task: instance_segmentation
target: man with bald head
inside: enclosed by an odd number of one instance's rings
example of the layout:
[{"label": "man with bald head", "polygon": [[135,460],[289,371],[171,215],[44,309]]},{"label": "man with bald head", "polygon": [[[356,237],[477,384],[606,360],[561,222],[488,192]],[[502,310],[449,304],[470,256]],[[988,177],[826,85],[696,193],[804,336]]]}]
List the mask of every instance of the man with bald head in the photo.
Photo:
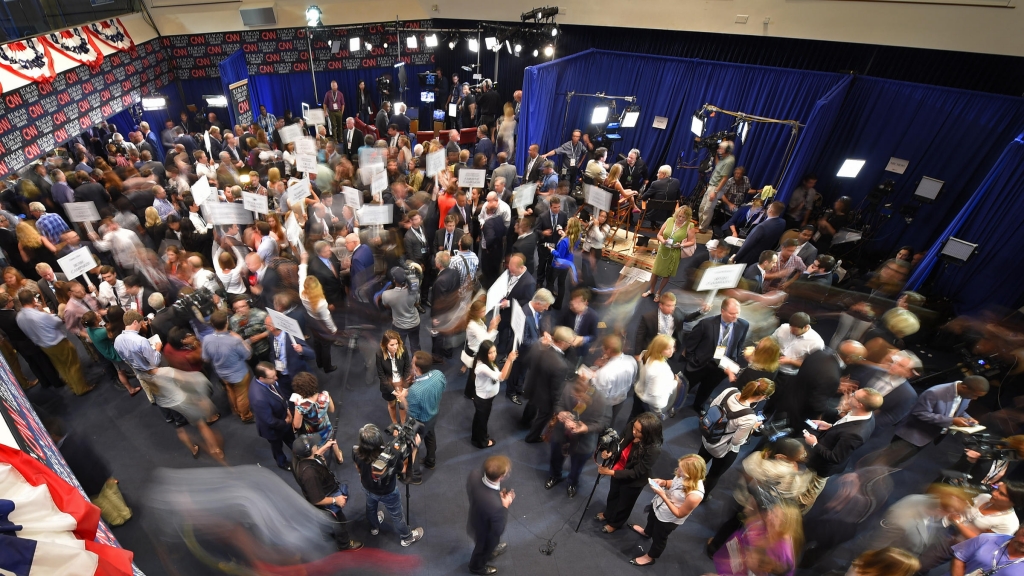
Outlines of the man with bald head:
[{"label": "man with bald head", "polygon": [[[863,345],[853,340],[842,341],[837,350],[826,347],[806,355],[799,369],[795,375],[787,377],[785,386],[780,387],[774,399],[776,411],[788,413],[790,422],[797,423],[808,419],[813,420],[821,419],[829,411],[828,400],[837,394],[843,394],[856,389],[856,385],[845,377],[851,364],[861,361],[866,353]],[[772,411],[766,405],[766,413]]]},{"label": "man with bald head", "polygon": [[687,336],[684,343],[684,353],[686,361],[684,373],[692,389],[695,393],[694,408],[699,411],[714,390],[726,376],[720,365],[720,359],[727,358],[738,364],[749,328],[749,323],[739,317],[741,310],[739,302],[732,298],[726,298],[721,305],[720,314],[705,318],[698,322]]}]

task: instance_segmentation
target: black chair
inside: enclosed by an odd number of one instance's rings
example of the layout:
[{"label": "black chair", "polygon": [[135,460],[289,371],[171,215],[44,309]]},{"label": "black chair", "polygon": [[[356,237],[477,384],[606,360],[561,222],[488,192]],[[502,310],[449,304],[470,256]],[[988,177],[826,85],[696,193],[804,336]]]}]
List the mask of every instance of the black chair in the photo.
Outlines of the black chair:
[{"label": "black chair", "polygon": [[661,228],[661,224],[657,224],[652,221],[649,227],[645,227],[644,224],[650,214],[667,214],[669,218],[676,211],[679,202],[675,200],[662,200],[650,199],[647,200],[638,220],[634,232],[634,241],[632,251],[634,255],[638,247],[642,249],[650,249],[645,246],[638,246],[638,239],[642,237],[649,239],[656,238]]}]

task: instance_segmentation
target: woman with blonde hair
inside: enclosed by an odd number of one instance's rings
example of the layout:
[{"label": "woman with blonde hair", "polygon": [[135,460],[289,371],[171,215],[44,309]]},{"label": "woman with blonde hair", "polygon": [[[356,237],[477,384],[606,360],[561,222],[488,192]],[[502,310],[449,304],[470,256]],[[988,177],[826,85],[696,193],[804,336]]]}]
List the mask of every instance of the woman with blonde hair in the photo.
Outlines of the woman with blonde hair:
[{"label": "woman with blonde hair", "polygon": [[[412,366],[410,355],[404,348],[401,336],[393,330],[386,330],[383,335],[379,349],[376,355],[376,369],[380,385],[382,396],[388,404],[388,409],[392,422],[397,424],[399,414],[397,410],[395,391],[404,387],[406,381],[411,378]],[[401,411],[401,420],[405,421],[405,407]]]},{"label": "woman with blonde hair", "polygon": [[311,322],[316,363],[325,373],[331,373],[337,369],[333,364],[331,356],[332,343],[337,337],[337,328],[324,295],[323,288],[318,278],[312,275],[307,275],[309,252],[304,252],[301,257],[301,263],[298,268],[298,275],[300,290],[300,299]]},{"label": "woman with blonde hair", "polygon": [[515,117],[515,106],[510,102],[506,102],[503,107],[503,115],[498,118],[496,124],[496,143],[498,152],[506,152],[507,156],[510,160],[514,158],[515,148],[515,139],[517,124]]},{"label": "woman with blonde hair", "polygon": [[35,271],[35,266],[43,261],[50,264],[52,268],[59,269],[55,256],[56,248],[46,237],[40,235],[34,226],[23,219],[15,228],[15,234],[18,242],[19,256],[24,264],[21,270],[25,276],[34,279],[38,279],[38,275]]},{"label": "woman with blonde hair", "polygon": [[466,328],[466,343],[461,355],[463,366],[460,373],[470,369],[464,390],[464,397],[472,400],[476,398],[475,369],[476,362],[475,358],[481,344],[485,341],[494,342],[497,338],[500,315],[495,313],[489,325],[485,324],[486,308],[484,300],[479,299],[472,302],[467,313]]},{"label": "woman with blonde hair", "polygon": [[911,576],[920,570],[920,561],[912,554],[899,548],[890,546],[881,549],[866,551],[859,556],[853,562],[846,576]]},{"label": "woman with blonde hair", "polygon": [[728,370],[724,370],[730,382],[749,382],[763,378],[774,380],[778,372],[781,349],[777,340],[771,336],[767,336],[759,340],[755,346],[745,349],[743,353],[748,365],[735,374]]},{"label": "woman with blonde hair", "polygon": [[668,405],[671,394],[676,389],[677,379],[668,363],[668,359],[672,357],[675,351],[675,340],[669,335],[659,334],[654,338],[640,357],[642,368],[634,389],[635,396],[630,416],[630,420],[645,412],[653,412],[664,420],[664,412]]},{"label": "woman with blonde hair", "polygon": [[560,310],[563,297],[566,293],[566,276],[571,272],[571,283],[569,290],[577,284],[578,278],[576,267],[574,263],[575,252],[581,245],[583,234],[583,229],[581,221],[574,216],[568,220],[566,229],[558,232],[561,237],[551,255],[552,259],[551,265],[556,270],[554,283],[557,290],[556,300],[553,307]]},{"label": "woman with blonde hair", "polygon": [[761,423],[753,407],[773,394],[775,390],[774,382],[766,378],[747,382],[741,390],[734,387],[729,387],[713,400],[709,412],[717,406],[728,420],[723,435],[719,438],[701,438],[702,445],[698,453],[712,469],[705,482],[707,494],[712,491],[720,478],[732,465],[738,456],[740,448],[746,444],[752,431],[761,427]]},{"label": "woman with blonde hair", "polygon": [[271,187],[281,180],[281,176],[280,171],[277,167],[272,167],[268,169],[267,174],[268,186]]},{"label": "woman with blonde hair", "polygon": [[628,203],[635,206],[633,197],[638,193],[634,190],[624,189],[620,181],[619,182],[623,169],[621,164],[615,163],[609,171],[605,179],[600,183],[602,187],[612,192],[612,200],[610,204],[611,208],[616,209],[622,204]]},{"label": "woman with blonde hair", "polygon": [[642,528],[637,524],[632,525],[633,530],[642,536],[653,539],[647,554],[632,559],[629,563],[638,566],[654,564],[664,551],[669,536],[677,527],[681,525],[703,500],[705,493],[703,481],[706,475],[706,466],[704,461],[699,455],[689,454],[679,458],[673,479],[651,479],[651,486],[655,494],[647,519],[646,526]]},{"label": "woman with blonde hair", "polygon": [[149,237],[157,247],[165,239],[166,227],[155,206],[149,206],[144,210],[145,220],[144,226]]},{"label": "woman with blonde hair", "polygon": [[796,568],[796,557],[803,544],[802,516],[797,507],[788,503],[782,503],[774,506],[749,521],[744,529],[734,535],[726,545],[720,548],[713,558],[717,574],[721,576],[794,576]]},{"label": "woman with blonde hair", "polygon": [[651,282],[648,290],[641,295],[645,298],[654,292],[654,302],[659,302],[661,293],[667,285],[669,280],[674,277],[678,269],[681,258],[693,256],[695,250],[697,229],[692,224],[692,211],[690,207],[684,205],[677,209],[673,217],[665,222],[658,233],[657,238],[659,243],[652,271]]}]

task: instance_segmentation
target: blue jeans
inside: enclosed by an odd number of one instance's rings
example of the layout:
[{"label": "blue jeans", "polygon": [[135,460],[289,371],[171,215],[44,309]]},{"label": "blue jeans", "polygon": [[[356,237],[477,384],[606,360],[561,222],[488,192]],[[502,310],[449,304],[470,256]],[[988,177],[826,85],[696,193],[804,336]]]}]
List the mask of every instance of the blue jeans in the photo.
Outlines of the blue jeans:
[{"label": "blue jeans", "polygon": [[366,518],[370,525],[371,529],[380,529],[380,525],[377,518],[377,511],[379,503],[383,504],[391,518],[392,523],[395,529],[400,535],[402,539],[409,539],[413,533],[406,523],[403,516],[403,508],[397,483],[394,491],[387,495],[383,495],[374,494],[363,488],[366,498]]}]

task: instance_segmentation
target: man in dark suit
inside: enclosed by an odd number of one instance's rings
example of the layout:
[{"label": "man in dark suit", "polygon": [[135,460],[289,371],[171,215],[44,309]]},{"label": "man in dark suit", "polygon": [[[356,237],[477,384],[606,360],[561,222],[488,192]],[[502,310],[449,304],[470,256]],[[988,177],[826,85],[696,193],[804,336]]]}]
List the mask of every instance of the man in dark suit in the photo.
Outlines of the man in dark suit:
[{"label": "man in dark suit", "polygon": [[438,273],[431,289],[431,316],[432,356],[435,364],[443,364],[445,357],[451,357],[451,351],[444,348],[444,332],[455,323],[452,315],[458,307],[461,284],[459,272],[449,267],[451,257],[448,252],[442,251],[434,255],[435,267]]},{"label": "man in dark suit", "polygon": [[346,247],[350,255],[350,272],[351,292],[356,293],[358,302],[367,302],[362,291],[374,277],[374,258],[370,247],[361,243],[358,234],[352,233],[345,237]]},{"label": "man in dark suit", "polygon": [[634,355],[639,355],[650,343],[657,334],[665,334],[671,336],[677,343],[682,342],[684,330],[684,324],[693,321],[706,311],[702,308],[686,315],[676,307],[677,300],[675,294],[667,292],[661,295],[657,310],[644,314],[639,321],[633,347]]},{"label": "man in dark suit", "polygon": [[337,311],[344,303],[346,297],[341,278],[341,263],[331,249],[331,243],[324,241],[319,241],[314,244],[314,255],[309,258],[309,273],[317,278],[321,285],[326,300],[332,312]]},{"label": "man in dark suit", "polygon": [[830,476],[843,472],[855,450],[865,443],[871,435],[875,425],[872,413],[883,405],[883,398],[877,391],[870,389],[861,389],[845,396],[840,407],[840,412],[845,414],[834,423],[830,423],[820,420],[813,420],[814,432],[804,429],[803,437],[808,446],[808,469],[815,471],[807,491],[799,497],[800,503],[807,508],[811,507]]},{"label": "man in dark suit", "polygon": [[521,423],[530,427],[525,439],[527,443],[542,443],[542,435],[554,413],[555,402],[560,398],[565,381],[571,372],[571,367],[564,353],[572,346],[575,335],[569,327],[561,326],[554,329],[550,344],[540,343],[530,367],[529,375],[523,395],[528,399]]},{"label": "man in dark suit", "polygon": [[542,179],[543,173],[543,166],[545,159],[539,155],[539,146],[533,143],[528,150],[528,155],[523,173],[523,183],[537,183]]},{"label": "man in dark suit", "polygon": [[346,119],[346,124],[342,134],[342,139],[339,145],[339,151],[351,160],[357,158],[358,154],[357,150],[364,144],[364,133],[356,128],[354,118],[350,117]]},{"label": "man in dark suit", "polygon": [[40,263],[35,267],[41,278],[36,282],[41,295],[48,308],[52,311],[56,311],[59,305],[55,293],[55,283],[59,281],[67,282],[66,274],[54,272],[51,266],[46,263]]},{"label": "man in dark suit", "polygon": [[884,396],[885,401],[882,407],[875,415],[876,424],[874,436],[889,431],[909,415],[918,398],[918,394],[908,380],[915,375],[917,370],[921,368],[921,361],[911,351],[900,351],[890,356],[884,368],[869,364],[860,364],[852,366],[850,372],[851,378],[859,383],[860,387],[874,389]]},{"label": "man in dark suit", "polygon": [[249,274],[243,277],[253,297],[253,306],[260,308],[271,308],[273,304],[273,299],[277,291],[281,289],[283,285],[280,277],[276,271],[270,268],[256,252],[252,252],[246,255],[245,260]]},{"label": "man in dark suit", "polygon": [[785,205],[780,202],[772,202],[767,211],[767,218],[753,229],[746,238],[743,245],[730,261],[737,263],[750,264],[755,263],[763,251],[768,250],[774,251],[786,229],[786,224],[782,216],[785,210]]},{"label": "man in dark suit", "polygon": [[460,240],[464,233],[462,228],[458,225],[459,217],[458,212],[453,212],[457,207],[444,218],[445,226],[441,229],[436,231],[434,236],[433,253],[444,251],[452,255],[458,250]]},{"label": "man in dark suit", "polygon": [[537,236],[534,229],[535,219],[531,216],[526,216],[516,221],[515,228],[517,233],[517,237],[514,241],[511,248],[511,253],[518,253],[524,255],[527,271],[531,276],[536,277],[537,259]]},{"label": "man in dark suit", "polygon": [[[103,185],[97,182],[90,177],[90,179],[81,183],[74,190],[74,198],[76,202],[82,202],[89,201],[93,202],[97,211],[101,211],[109,206],[110,201],[110,197]],[[95,176],[96,171],[92,172]]]},{"label": "man in dark suit", "polygon": [[556,230],[560,227],[565,231],[568,220],[566,214],[561,212],[561,200],[556,196],[551,196],[550,201],[550,212],[545,216],[539,218],[538,227],[538,281],[543,285],[548,274],[555,274],[550,268],[550,263],[552,259],[552,251],[543,244],[556,244],[560,238]]},{"label": "man in dark suit", "polygon": [[518,348],[519,360],[513,367],[506,386],[506,395],[509,400],[518,405],[522,404],[521,398],[525,381],[526,374],[532,360],[532,354],[540,347],[539,342],[546,333],[550,334],[552,328],[550,319],[546,314],[555,299],[547,289],[538,289],[530,301],[520,306],[525,316],[523,336]]},{"label": "man in dark suit", "polygon": [[187,312],[177,308],[166,306],[163,294],[154,291],[148,298],[148,302],[153,309],[156,310],[154,317],[150,320],[150,327],[152,332],[160,336],[162,342],[167,342],[171,329],[178,327],[190,331],[191,329]]},{"label": "man in dark suit", "polygon": [[469,500],[469,514],[466,532],[474,539],[475,545],[469,564],[471,574],[486,575],[496,574],[497,570],[494,566],[485,565],[487,560],[499,556],[507,550],[507,543],[499,543],[506,526],[508,508],[515,498],[514,490],[502,490],[500,484],[503,479],[507,478],[511,470],[511,463],[508,457],[497,455],[488,458],[484,463],[482,470],[477,469],[470,473],[467,482],[467,492]]},{"label": "man in dark suit", "polygon": [[494,190],[494,183],[499,178],[504,178],[506,186],[509,190],[513,190],[517,176],[516,166],[508,162],[508,156],[506,152],[499,152],[497,155],[497,162],[498,166],[492,171],[492,177],[489,189]]},{"label": "man in dark suit", "polygon": [[853,390],[855,386],[843,378],[848,362],[856,358],[866,356],[866,351],[861,344],[855,341],[844,341],[837,350],[825,348],[806,355],[797,374],[784,377],[784,384],[779,386],[776,393],[765,406],[765,413],[784,412],[795,426],[807,419],[821,419],[828,410],[828,400],[838,393],[842,394]]},{"label": "man in dark suit", "polygon": [[574,289],[570,295],[569,305],[562,312],[558,325],[571,328],[575,335],[572,352],[566,355],[572,365],[576,365],[578,359],[583,359],[587,354],[590,344],[598,337],[598,317],[595,311],[589,308],[589,302],[592,297],[592,292],[586,287]]},{"label": "man in dark suit", "polygon": [[720,314],[705,318],[696,324],[685,339],[685,355],[686,363],[684,373],[695,396],[694,407],[699,410],[725,376],[718,362],[718,358],[727,357],[737,364],[741,361],[743,345],[747,337],[749,323],[739,317],[741,310],[739,302],[731,297],[722,301]]},{"label": "man in dark suit", "polygon": [[765,278],[766,272],[772,268],[776,253],[771,250],[764,250],[760,255],[756,263],[748,265],[743,274],[743,279],[747,281],[747,289],[753,292],[760,294],[764,293]]},{"label": "man in dark suit", "polygon": [[502,217],[496,207],[498,202],[495,192],[490,192],[485,212],[489,212],[493,200],[495,206],[493,214],[487,216],[481,228],[481,246],[480,257],[481,281],[485,289],[489,288],[501,273],[501,267],[505,251],[504,242],[507,235],[507,228]]},{"label": "man in dark suit", "polygon": [[[659,168],[657,175],[657,179],[650,183],[647,190],[642,194],[641,199],[645,200],[676,201],[680,198],[680,181],[672,177],[672,168],[668,165],[664,165]],[[649,210],[647,214],[647,219],[651,222],[653,227],[658,227],[669,217],[669,213],[659,210]]]},{"label": "man in dark suit", "polygon": [[145,317],[156,312],[148,301],[149,297],[154,291],[147,289],[141,276],[133,274],[128,276],[124,280],[125,292],[132,298],[131,303],[135,310]]},{"label": "man in dark suit", "polygon": [[[315,353],[302,338],[298,338],[286,333],[274,325],[273,317],[268,315],[264,322],[265,326],[270,334],[271,346],[271,355],[274,360],[274,366],[278,368],[275,380],[287,399],[292,393],[291,381],[293,377],[300,372],[310,372],[307,360],[315,360]],[[298,309],[305,315],[300,306]]]},{"label": "man in dark suit", "polygon": [[499,307],[501,319],[499,326],[499,337],[498,342],[499,354],[504,356],[511,350],[512,344],[511,313],[511,306],[517,304],[521,306],[531,299],[535,294],[537,285],[533,277],[526,270],[524,255],[514,254],[510,257],[507,271],[509,276],[509,282],[505,297],[501,302]]},{"label": "man in dark suit", "polygon": [[273,365],[268,362],[261,362],[256,366],[257,382],[248,389],[249,402],[255,418],[258,434],[270,443],[272,452],[279,468],[291,471],[291,466],[282,449],[285,444],[290,450],[295,437],[291,423],[291,407],[288,401],[288,396],[278,383],[278,375]]}]

